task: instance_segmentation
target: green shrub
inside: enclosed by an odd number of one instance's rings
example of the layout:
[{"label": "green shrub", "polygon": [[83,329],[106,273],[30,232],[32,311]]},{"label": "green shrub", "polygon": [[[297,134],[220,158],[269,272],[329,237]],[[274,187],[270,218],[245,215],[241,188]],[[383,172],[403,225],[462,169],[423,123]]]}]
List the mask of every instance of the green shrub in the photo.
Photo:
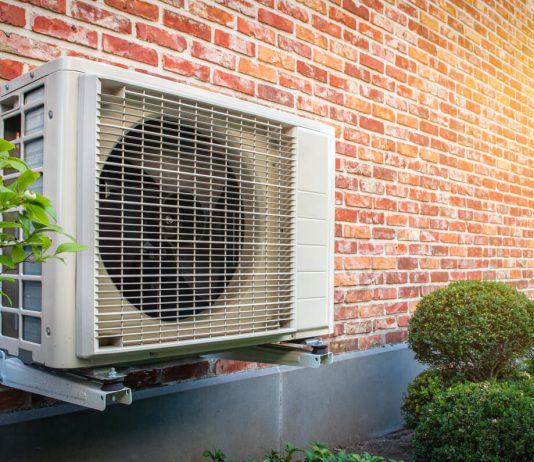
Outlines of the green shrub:
[{"label": "green shrub", "polygon": [[[333,452],[328,447],[321,443],[313,443],[309,449],[300,449],[289,443],[285,443],[284,450],[280,452],[272,450],[262,458],[262,462],[396,462],[393,458],[388,461],[382,457],[371,455],[367,452],[361,455],[342,451]],[[218,449],[213,451],[205,450],[203,456],[213,462],[227,462],[227,456],[220,450]],[[301,456],[295,459],[299,453]],[[255,462],[250,459],[249,462]]]},{"label": "green shrub", "polygon": [[415,461],[442,462],[448,461],[477,462],[530,462],[534,460],[534,380],[524,380],[516,382],[510,381],[499,382],[459,383],[434,396],[434,400],[422,408],[422,415],[416,428],[413,443]]},{"label": "green shrub", "polygon": [[423,407],[432,401],[436,395],[442,393],[451,384],[451,380],[444,379],[436,370],[428,369],[415,378],[413,382],[408,387],[407,392],[403,399],[402,410],[407,428],[414,429],[420,420]]},{"label": "green shrub", "polygon": [[422,298],[414,315],[410,320],[408,343],[415,352],[417,359],[441,371],[442,375],[456,374],[473,381],[481,381],[505,376],[511,369],[515,360],[534,346],[534,305],[524,295],[513,288],[502,283],[487,281],[462,281],[453,283]]}]

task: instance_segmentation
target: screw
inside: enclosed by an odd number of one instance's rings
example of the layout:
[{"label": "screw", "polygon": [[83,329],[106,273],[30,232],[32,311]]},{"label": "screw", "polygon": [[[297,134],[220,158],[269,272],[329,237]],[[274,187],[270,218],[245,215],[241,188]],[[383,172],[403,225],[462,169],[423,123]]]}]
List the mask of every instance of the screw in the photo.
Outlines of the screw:
[{"label": "screw", "polygon": [[10,86],[9,88],[9,85],[6,84],[5,87],[6,90],[9,90]]},{"label": "screw", "polygon": [[48,326],[45,331],[47,336],[50,336],[51,334],[51,330]]},{"label": "screw", "polygon": [[48,116],[51,120],[53,117],[53,111],[50,110],[48,113]]},{"label": "screw", "polygon": [[31,79],[32,78],[33,80],[34,76],[34,72],[30,72],[29,74]]}]

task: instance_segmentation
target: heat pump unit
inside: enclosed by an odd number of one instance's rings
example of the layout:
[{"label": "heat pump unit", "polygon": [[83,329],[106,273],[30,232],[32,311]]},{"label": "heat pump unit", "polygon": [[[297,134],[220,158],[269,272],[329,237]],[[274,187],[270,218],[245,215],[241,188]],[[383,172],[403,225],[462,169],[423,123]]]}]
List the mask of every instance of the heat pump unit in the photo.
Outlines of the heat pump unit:
[{"label": "heat pump unit", "polygon": [[[78,368],[191,355],[328,334],[332,326],[333,272],[333,208],[334,130],[329,126],[237,99],[150,76],[79,59],[59,58],[1,86],[0,135],[18,146],[15,153],[43,175],[36,187],[51,199],[58,212],[58,222],[90,250],[66,257],[66,262],[25,263],[10,273],[16,282],[5,282],[2,288],[13,301],[3,300],[0,309],[0,348],[29,362],[56,368]],[[5,182],[17,176],[5,171]]]}]

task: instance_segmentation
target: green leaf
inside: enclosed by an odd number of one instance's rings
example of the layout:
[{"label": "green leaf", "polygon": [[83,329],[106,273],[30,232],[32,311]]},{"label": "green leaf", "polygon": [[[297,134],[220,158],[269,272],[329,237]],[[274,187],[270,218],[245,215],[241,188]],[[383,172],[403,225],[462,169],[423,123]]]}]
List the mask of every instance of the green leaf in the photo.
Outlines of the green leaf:
[{"label": "green leaf", "polygon": [[40,176],[40,174],[31,170],[26,170],[18,177],[17,182],[19,192],[23,192],[24,191],[37,180]]},{"label": "green leaf", "polygon": [[13,260],[6,255],[0,254],[0,264],[1,264],[11,269],[15,268],[14,267],[14,263]]},{"label": "green leaf", "polygon": [[58,246],[56,250],[56,254],[58,254],[66,252],[77,252],[82,251],[88,249],[88,247],[84,245],[75,242],[71,242],[69,243],[63,243]]},{"label": "green leaf", "polygon": [[36,224],[40,224],[47,225],[49,224],[49,220],[48,216],[45,211],[41,206],[27,203],[24,207],[30,220]]},{"label": "green leaf", "polygon": [[15,145],[1,138],[0,139],[0,152],[4,152],[9,151],[15,148]]},{"label": "green leaf", "polygon": [[21,226],[19,223],[13,222],[0,221],[0,228],[21,228]]},{"label": "green leaf", "polygon": [[13,157],[9,157],[1,160],[0,161],[0,169],[4,169],[9,168],[16,170],[20,172],[24,172],[28,170],[28,168],[26,164],[23,160]]},{"label": "green leaf", "polygon": [[24,261],[26,257],[26,254],[22,245],[22,244],[18,243],[12,247],[12,257],[15,264]]}]

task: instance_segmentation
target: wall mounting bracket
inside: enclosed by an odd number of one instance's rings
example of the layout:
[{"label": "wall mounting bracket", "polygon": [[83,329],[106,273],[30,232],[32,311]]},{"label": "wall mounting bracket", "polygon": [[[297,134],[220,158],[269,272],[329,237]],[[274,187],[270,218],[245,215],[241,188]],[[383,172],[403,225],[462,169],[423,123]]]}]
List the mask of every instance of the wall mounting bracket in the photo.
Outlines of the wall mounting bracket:
[{"label": "wall mounting bracket", "polygon": [[320,340],[314,339],[308,339],[301,343],[290,343],[282,342],[235,349],[202,356],[210,358],[216,358],[265,363],[311,368],[316,368],[333,362],[333,354],[328,351],[328,346]]},{"label": "wall mounting bracket", "polygon": [[15,357],[7,357],[4,352],[0,350],[0,384],[9,387],[46,396],[52,398],[85,407],[102,411],[111,403],[132,404],[132,391],[121,383],[123,377],[112,369],[106,374],[105,378],[94,377],[65,371],[58,371],[25,364],[19,359]]}]

